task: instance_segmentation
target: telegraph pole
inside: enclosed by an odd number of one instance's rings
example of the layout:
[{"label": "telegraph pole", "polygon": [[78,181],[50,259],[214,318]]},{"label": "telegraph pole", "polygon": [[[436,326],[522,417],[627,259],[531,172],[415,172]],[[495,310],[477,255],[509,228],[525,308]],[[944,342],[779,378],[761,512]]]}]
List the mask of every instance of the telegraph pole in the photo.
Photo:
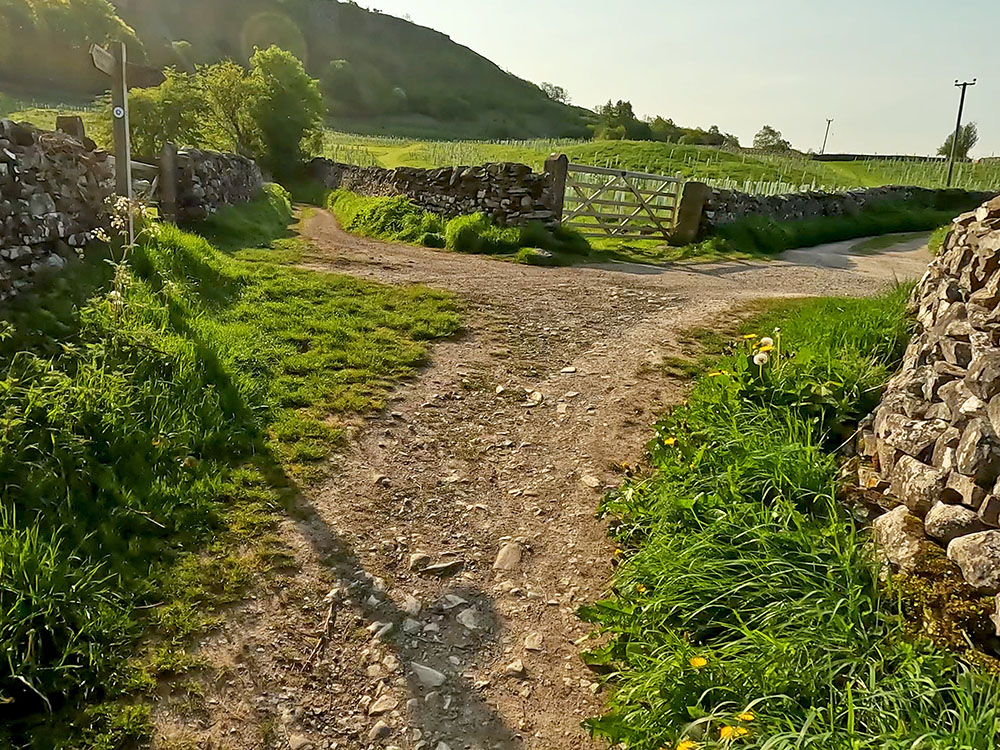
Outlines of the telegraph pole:
[{"label": "telegraph pole", "polygon": [[961,94],[956,129],[954,134],[949,163],[946,187],[950,188],[952,184],[959,137],[960,137],[965,100],[968,87],[976,85],[977,79],[975,78],[970,82],[960,82],[956,79],[954,85],[962,89]]},{"label": "telegraph pole", "polygon": [[834,119],[828,117],[826,128],[826,132],[820,154],[825,154],[825,152],[828,142],[831,126]]}]

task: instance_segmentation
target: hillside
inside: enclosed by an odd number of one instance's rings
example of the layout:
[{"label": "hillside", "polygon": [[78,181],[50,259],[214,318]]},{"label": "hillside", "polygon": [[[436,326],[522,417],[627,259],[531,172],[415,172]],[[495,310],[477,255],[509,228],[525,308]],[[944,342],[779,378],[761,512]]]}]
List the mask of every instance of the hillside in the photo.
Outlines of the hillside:
[{"label": "hillside", "polygon": [[255,46],[278,45],[294,52],[323,84],[333,123],[341,128],[360,131],[485,138],[585,136],[588,111],[552,101],[537,86],[501,70],[498,66],[443,34],[388,15],[331,0],[115,0],[4,0],[0,5],[0,38],[15,40],[0,51],[0,83],[38,96],[100,93],[105,82],[87,68],[85,52],[90,43],[125,38],[133,60],[160,68],[170,65],[186,68],[227,58],[245,62]]}]

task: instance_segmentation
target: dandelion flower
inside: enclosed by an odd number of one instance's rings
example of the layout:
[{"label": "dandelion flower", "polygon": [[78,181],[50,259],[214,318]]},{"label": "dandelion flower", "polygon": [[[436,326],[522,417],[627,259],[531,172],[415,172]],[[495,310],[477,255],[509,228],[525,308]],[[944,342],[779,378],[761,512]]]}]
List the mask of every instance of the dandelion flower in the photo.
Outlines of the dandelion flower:
[{"label": "dandelion flower", "polygon": [[769,362],[769,355],[765,352],[760,352],[753,356],[753,363],[761,368]]},{"label": "dandelion flower", "polygon": [[624,550],[620,549],[622,548],[616,548],[614,552],[614,556],[617,557],[622,557],[624,554]]},{"label": "dandelion flower", "polygon": [[748,334],[743,336],[744,341],[745,340],[750,340],[755,339],[759,336],[758,335],[754,333],[755,334]]},{"label": "dandelion flower", "polygon": [[646,586],[641,584],[637,587],[637,591],[640,593],[644,593],[648,590]]},{"label": "dandelion flower", "polygon": [[696,750],[700,747],[697,743],[692,740],[687,739],[678,743],[675,750]]},{"label": "dandelion flower", "polygon": [[758,348],[758,352],[767,353],[773,351],[775,347],[772,345],[765,345]]},{"label": "dandelion flower", "polygon": [[745,737],[749,734],[749,730],[744,727],[739,727],[723,726],[720,730],[720,739],[725,740],[730,740]]},{"label": "dandelion flower", "polygon": [[759,342],[761,347],[773,347],[775,343],[771,337],[764,337]]},{"label": "dandelion flower", "polygon": [[755,715],[751,711],[746,711],[737,715],[736,717],[739,721],[746,722],[751,722],[755,719]]},{"label": "dandelion flower", "polygon": [[701,669],[707,666],[708,662],[706,658],[700,656],[696,656],[689,659],[689,663],[692,668],[697,669]]},{"label": "dandelion flower", "polygon": [[676,445],[677,441],[676,437],[668,437],[664,442],[664,444],[668,446],[672,446]]}]

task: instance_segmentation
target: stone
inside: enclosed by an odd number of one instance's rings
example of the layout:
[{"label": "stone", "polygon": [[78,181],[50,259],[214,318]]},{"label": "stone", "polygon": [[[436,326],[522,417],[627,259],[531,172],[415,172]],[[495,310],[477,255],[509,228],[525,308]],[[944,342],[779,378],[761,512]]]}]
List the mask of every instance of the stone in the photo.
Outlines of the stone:
[{"label": "stone", "polygon": [[432,559],[430,555],[420,552],[410,554],[409,561],[409,570],[419,571],[425,569],[430,564]]},{"label": "stone", "polygon": [[943,503],[937,503],[927,514],[924,520],[924,525],[927,535],[938,540],[946,545],[956,538],[983,531],[987,528],[975,511],[961,505],[950,505]]},{"label": "stone", "polygon": [[388,724],[383,721],[379,721],[368,731],[368,738],[369,742],[373,742],[385,739],[392,735],[392,729]]},{"label": "stone", "polygon": [[995,441],[995,435],[987,419],[977,418],[971,420],[966,427],[956,450],[956,471],[974,478],[981,484],[988,485],[996,481],[1000,473],[1000,448]]},{"label": "stone", "polygon": [[521,659],[517,659],[505,667],[504,671],[506,675],[520,679],[524,679],[527,675],[527,671],[523,662]]},{"label": "stone", "polygon": [[440,687],[446,682],[447,678],[445,674],[428,666],[413,662],[411,668],[418,680],[426,687],[431,689]]},{"label": "stone", "polygon": [[904,506],[900,506],[877,518],[873,524],[873,536],[879,555],[903,572],[913,572],[929,552],[932,546],[925,534],[923,522]]},{"label": "stone", "polygon": [[463,569],[464,565],[463,561],[459,560],[454,560],[426,566],[422,572],[439,577],[448,577],[457,574]]},{"label": "stone", "polygon": [[399,704],[399,700],[389,694],[385,694],[380,697],[369,706],[368,713],[371,716],[377,716],[387,713],[396,709]]},{"label": "stone", "polygon": [[524,643],[525,649],[529,651],[542,651],[543,647],[543,637],[540,633],[534,632],[526,636]]},{"label": "stone", "polygon": [[456,619],[462,626],[468,630],[473,631],[477,630],[479,626],[478,623],[477,612],[475,608],[468,608],[459,613]]},{"label": "stone", "polygon": [[411,635],[420,631],[423,627],[420,622],[410,618],[404,620],[402,627],[403,632]]},{"label": "stone", "polygon": [[994,397],[1000,394],[1000,349],[982,353],[977,357],[969,369],[965,382],[970,391],[984,401],[988,402]]},{"label": "stone", "polygon": [[936,442],[949,427],[948,423],[941,421],[925,421],[906,419],[898,415],[893,415],[887,422],[886,434],[883,438],[887,444],[908,455],[919,459],[923,457],[930,461],[930,452]]},{"label": "stone", "polygon": [[316,746],[313,742],[303,735],[299,734],[290,734],[288,740],[288,745],[291,750],[314,750]]},{"label": "stone", "polygon": [[941,495],[941,500],[948,504],[962,504],[973,510],[978,510],[986,497],[986,491],[976,483],[974,479],[952,470],[948,475],[945,487]]},{"label": "stone", "polygon": [[1000,528],[1000,496],[997,495],[997,488],[995,488],[993,494],[986,496],[978,508],[978,514],[980,519],[988,526],[995,528]]},{"label": "stone", "polygon": [[912,512],[921,517],[939,500],[945,487],[946,475],[941,471],[923,463],[910,456],[903,456],[897,463],[893,470],[890,491],[898,499]]},{"label": "stone", "polygon": [[417,600],[413,595],[406,595],[400,608],[404,613],[413,617],[420,613],[422,606],[419,600]]},{"label": "stone", "polygon": [[596,477],[588,474],[581,477],[581,482],[588,487],[595,489],[599,488],[601,484],[600,480]]},{"label": "stone", "polygon": [[514,541],[508,541],[501,546],[497,554],[493,567],[493,571],[512,571],[517,570],[520,565],[522,554],[522,549],[520,544]]},{"label": "stone", "polygon": [[950,542],[947,549],[947,556],[958,565],[966,581],[978,591],[989,594],[1000,594],[1000,531],[989,530],[957,538]]}]

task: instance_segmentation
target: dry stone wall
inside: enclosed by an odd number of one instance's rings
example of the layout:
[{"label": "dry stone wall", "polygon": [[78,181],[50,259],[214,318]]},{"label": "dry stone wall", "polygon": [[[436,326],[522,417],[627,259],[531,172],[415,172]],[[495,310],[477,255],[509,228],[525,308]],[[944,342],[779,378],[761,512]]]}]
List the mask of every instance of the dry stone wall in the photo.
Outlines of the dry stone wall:
[{"label": "dry stone wall", "polygon": [[913,304],[918,327],[899,372],[890,383],[879,408],[865,426],[861,439],[861,454],[871,459],[871,468],[861,470],[861,484],[868,489],[882,491],[899,506],[874,521],[875,536],[885,556],[901,570],[914,569],[933,544],[944,548],[970,585],[983,594],[1000,594],[1000,197],[957,219],[941,252],[915,290]]},{"label": "dry stone wall", "polygon": [[190,221],[202,220],[214,213],[222,206],[250,202],[259,196],[264,183],[262,172],[253,160],[244,156],[194,149],[177,152],[177,200],[181,218]]},{"label": "dry stone wall", "polygon": [[779,221],[796,221],[824,217],[855,215],[875,204],[898,203],[931,207],[939,206],[946,209],[955,207],[956,211],[992,198],[997,193],[983,193],[958,190],[933,190],[915,187],[887,186],[834,193],[810,192],[776,196],[757,196],[729,190],[711,190],[704,207],[702,218],[702,235],[709,235],[718,227],[751,217],[758,216]]},{"label": "dry stone wall", "polygon": [[93,237],[93,231],[107,224],[106,199],[113,192],[114,181],[113,160],[104,152],[94,148],[93,144],[58,132],[44,132],[26,124],[0,119],[0,301],[9,298],[30,285],[35,275],[46,269],[58,269]]},{"label": "dry stone wall", "polygon": [[423,209],[450,218],[460,215],[482,212],[499,224],[515,226],[535,221],[551,224],[558,220],[554,211],[553,181],[548,173],[535,173],[527,165],[510,163],[487,164],[474,167],[449,167],[431,170],[403,167],[391,170],[375,167],[361,167],[334,162],[326,159],[315,159],[310,166],[312,177],[330,189],[344,188],[368,196],[404,195]]}]

